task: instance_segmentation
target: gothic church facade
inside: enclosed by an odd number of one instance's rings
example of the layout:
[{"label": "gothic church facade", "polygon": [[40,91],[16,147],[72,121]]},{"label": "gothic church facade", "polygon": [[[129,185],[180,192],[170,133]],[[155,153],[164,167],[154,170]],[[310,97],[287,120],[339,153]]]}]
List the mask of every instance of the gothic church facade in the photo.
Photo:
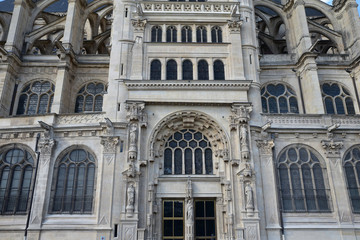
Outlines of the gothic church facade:
[{"label": "gothic church facade", "polygon": [[55,240],[59,239],[104,240],[173,240],[303,240],[331,239],[360,240],[360,22],[355,0],[334,0],[331,6],[318,0],[184,0],[180,1],[124,0],[5,0],[0,6],[0,239]]}]

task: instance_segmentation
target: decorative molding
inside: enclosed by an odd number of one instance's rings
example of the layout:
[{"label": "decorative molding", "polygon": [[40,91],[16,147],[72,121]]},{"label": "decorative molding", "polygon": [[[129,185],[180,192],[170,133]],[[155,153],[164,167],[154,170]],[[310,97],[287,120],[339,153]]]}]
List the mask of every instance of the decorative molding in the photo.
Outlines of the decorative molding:
[{"label": "decorative molding", "polygon": [[43,138],[39,141],[38,145],[40,149],[41,155],[51,155],[53,147],[56,145],[56,141],[54,139],[50,138]]},{"label": "decorative molding", "polygon": [[88,114],[84,113],[86,114],[79,114],[65,115],[57,116],[55,121],[55,125],[83,124],[86,123],[86,124],[93,123],[98,123],[103,121],[104,119],[104,114],[100,113],[96,113]]},{"label": "decorative molding", "polygon": [[275,145],[273,140],[256,140],[256,143],[261,155],[272,155],[272,149]]},{"label": "decorative molding", "polygon": [[103,145],[104,149],[103,153],[116,153],[116,148],[119,142],[119,137],[102,137],[100,144]]},{"label": "decorative molding", "polygon": [[232,32],[240,32],[240,27],[242,26],[243,22],[242,20],[238,21],[228,20],[228,27],[231,33]]},{"label": "decorative molding", "polygon": [[169,2],[145,2],[141,3],[142,9],[144,14],[149,13],[157,13],[155,14],[172,12],[179,13],[188,13],[197,14],[202,13],[206,14],[210,13],[225,14],[223,13],[229,14],[237,3],[223,3],[215,2],[217,3],[207,2],[173,2],[175,3]]},{"label": "decorative molding", "polygon": [[251,83],[251,81],[224,80],[218,81],[204,80],[184,81],[180,80],[172,81],[153,80],[149,81],[140,81],[131,80],[127,81],[123,81],[129,90],[154,90],[173,89],[177,89],[181,90],[186,89],[190,89],[194,90],[194,89],[217,90],[224,90],[222,91],[230,90],[234,91],[235,90],[249,90]]}]

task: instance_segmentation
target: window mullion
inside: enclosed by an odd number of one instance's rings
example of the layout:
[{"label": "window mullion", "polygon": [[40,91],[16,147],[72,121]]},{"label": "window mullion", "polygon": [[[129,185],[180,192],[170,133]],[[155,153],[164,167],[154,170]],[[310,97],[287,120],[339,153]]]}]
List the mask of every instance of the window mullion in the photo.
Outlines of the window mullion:
[{"label": "window mullion", "polygon": [[75,201],[77,197],[78,175],[79,167],[76,163],[75,168],[74,175],[73,186],[71,200],[71,206],[70,210],[72,214],[73,213],[75,209]]},{"label": "window mullion", "polygon": [[302,169],[301,165],[298,165],[299,169],[299,173],[300,177],[299,175],[300,178],[301,190],[303,198],[304,206],[305,206],[305,210],[307,213],[308,209],[306,198],[305,189],[303,176]]},{"label": "window mullion", "polygon": [[294,190],[293,188],[293,184],[291,170],[289,164],[288,167],[287,165],[288,169],[289,183],[290,188],[289,188],[291,195],[292,207],[293,211],[296,211],[295,196]]}]

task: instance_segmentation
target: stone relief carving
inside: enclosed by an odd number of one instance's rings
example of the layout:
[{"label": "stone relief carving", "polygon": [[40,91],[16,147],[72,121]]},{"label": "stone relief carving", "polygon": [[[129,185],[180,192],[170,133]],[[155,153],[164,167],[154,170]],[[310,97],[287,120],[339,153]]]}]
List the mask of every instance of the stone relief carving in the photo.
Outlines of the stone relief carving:
[{"label": "stone relief carving", "polygon": [[141,102],[130,102],[128,103],[127,103],[125,108],[127,111],[127,115],[126,117],[129,122],[138,121],[140,122],[140,126],[142,127],[146,127],[147,125],[147,116],[145,112],[144,113],[145,105],[145,104]]},{"label": "stone relief carving", "polygon": [[137,139],[138,127],[136,123],[132,123],[130,126],[129,133],[129,147],[128,156],[130,161],[132,161],[136,160],[137,156]]},{"label": "stone relief carving", "polygon": [[145,19],[135,19],[137,20],[132,20],[132,24],[136,32],[137,31],[144,31],[145,27],[147,23],[147,20]]},{"label": "stone relief carving", "polygon": [[38,146],[42,155],[51,155],[53,147],[56,145],[56,141],[54,139],[50,138],[43,138],[39,141]]},{"label": "stone relief carving", "polygon": [[101,122],[104,118],[104,115],[100,113],[92,113],[94,114],[90,114],[72,115],[67,115],[57,116],[56,119],[55,124],[58,125],[78,124],[89,123],[97,123]]},{"label": "stone relief carving", "polygon": [[247,124],[242,124],[240,127],[240,136],[241,148],[241,152],[242,158],[246,160],[249,159],[250,151],[249,152],[248,137]]},{"label": "stone relief carving", "polygon": [[132,215],[134,211],[135,197],[135,188],[133,184],[131,183],[130,183],[127,189],[127,203],[126,210],[128,215]]},{"label": "stone relief carving", "polygon": [[193,205],[193,201],[192,199],[188,199],[187,201],[186,212],[186,216],[187,216],[186,220],[189,222],[193,222],[193,210],[194,212]]},{"label": "stone relief carving", "polygon": [[230,117],[230,128],[233,130],[237,129],[240,124],[243,123],[247,123],[250,118],[250,114],[252,110],[252,107],[249,105],[232,104],[231,111],[232,113]]},{"label": "stone relief carving", "polygon": [[252,225],[250,225],[246,227],[245,235],[247,240],[258,240],[257,227]]},{"label": "stone relief carving", "polygon": [[272,155],[272,149],[274,146],[275,145],[273,140],[256,140],[256,143],[261,155]]},{"label": "stone relief carving", "polygon": [[116,148],[119,142],[119,138],[117,137],[103,137],[101,140],[101,145],[103,145],[104,149],[104,153],[114,153],[116,152]]},{"label": "stone relief carving", "polygon": [[229,20],[228,23],[228,27],[231,33],[232,32],[240,32],[240,28],[243,22],[240,20],[236,21],[232,20]]},{"label": "stone relief carving", "polygon": [[124,239],[129,240],[135,240],[135,226],[126,226],[124,232]]},{"label": "stone relief carving", "polygon": [[253,191],[253,190],[250,183],[248,183],[250,182],[246,183],[245,189],[245,193],[246,205],[245,207],[247,211],[253,211],[254,209]]}]

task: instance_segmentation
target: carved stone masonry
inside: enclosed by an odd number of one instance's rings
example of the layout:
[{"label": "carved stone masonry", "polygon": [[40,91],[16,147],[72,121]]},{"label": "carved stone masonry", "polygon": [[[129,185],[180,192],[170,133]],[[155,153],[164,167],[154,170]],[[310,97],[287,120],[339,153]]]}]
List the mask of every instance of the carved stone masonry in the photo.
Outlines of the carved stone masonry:
[{"label": "carved stone masonry", "polygon": [[56,143],[56,141],[54,139],[50,138],[44,138],[39,141],[38,145],[40,149],[41,154],[44,155],[51,155],[52,150]]},{"label": "carved stone masonry", "polygon": [[232,104],[231,111],[232,113],[230,117],[230,126],[231,130],[235,130],[241,123],[246,123],[248,122],[250,118],[250,114],[252,110],[252,107],[249,105]]},{"label": "carved stone masonry", "polygon": [[138,127],[137,123],[133,123],[130,125],[129,134],[129,145],[128,156],[130,161],[135,161],[137,157],[137,143],[138,135],[137,137],[138,131]]},{"label": "carved stone masonry", "polygon": [[321,143],[323,147],[325,150],[326,155],[329,157],[339,157],[340,152],[339,151],[343,146],[343,142],[341,141],[335,141],[332,139],[330,140],[322,140]]},{"label": "carved stone masonry", "polygon": [[243,22],[241,20],[239,21],[229,20],[228,23],[228,27],[231,33],[232,32],[240,32],[240,28]]},{"label": "carved stone masonry", "polygon": [[143,127],[147,127],[147,116],[145,112],[144,113],[145,105],[145,104],[141,102],[130,102],[126,104],[127,115],[126,117],[129,122],[138,121],[140,122],[140,126]]},{"label": "carved stone masonry", "polygon": [[272,148],[273,148],[275,144],[274,144],[273,140],[256,140],[257,146],[260,151],[260,154],[263,155],[272,155]]},{"label": "carved stone masonry", "polygon": [[134,183],[130,183],[127,189],[127,202],[126,211],[128,216],[132,216],[134,211],[135,197],[135,188],[133,184]]},{"label": "carved stone masonry", "polygon": [[249,159],[250,153],[248,141],[248,135],[247,124],[242,124],[240,127],[240,133],[241,151],[242,159],[247,160]]},{"label": "carved stone masonry", "polygon": [[116,148],[119,142],[119,138],[117,137],[103,137],[101,141],[101,145],[105,146],[104,147],[104,153],[116,153]]},{"label": "carved stone masonry", "polygon": [[134,19],[133,21],[132,19],[132,24],[136,32],[137,31],[144,31],[146,24],[147,24],[147,20],[145,19]]}]

